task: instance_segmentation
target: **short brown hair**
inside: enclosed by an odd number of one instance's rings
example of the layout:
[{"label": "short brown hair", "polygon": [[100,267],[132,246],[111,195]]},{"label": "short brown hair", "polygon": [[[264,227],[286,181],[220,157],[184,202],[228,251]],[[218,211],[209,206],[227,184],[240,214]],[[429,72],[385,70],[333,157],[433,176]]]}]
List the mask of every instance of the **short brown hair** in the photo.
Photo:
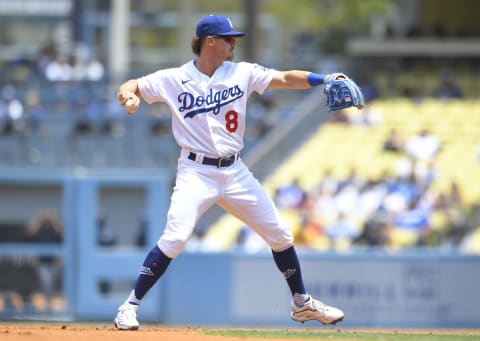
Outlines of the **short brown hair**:
[{"label": "short brown hair", "polygon": [[200,56],[200,53],[202,48],[203,42],[206,39],[203,37],[194,37],[192,40],[191,45],[192,51],[196,56]]}]

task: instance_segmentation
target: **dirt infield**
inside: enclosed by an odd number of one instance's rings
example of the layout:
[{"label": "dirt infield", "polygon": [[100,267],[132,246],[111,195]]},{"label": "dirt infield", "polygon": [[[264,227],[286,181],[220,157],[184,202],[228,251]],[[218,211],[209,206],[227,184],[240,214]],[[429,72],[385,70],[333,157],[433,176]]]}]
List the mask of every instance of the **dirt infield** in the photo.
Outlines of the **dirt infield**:
[{"label": "dirt infield", "polygon": [[[105,324],[52,323],[42,323],[38,322],[32,323],[11,323],[5,322],[0,324],[0,340],[5,341],[74,341],[78,340],[99,341],[107,341],[111,340],[120,341],[133,341],[137,340],[146,341],[157,341],[161,340],[176,341],[233,341],[237,340],[248,341],[285,341],[306,340],[301,337],[295,339],[295,335],[299,330],[282,330],[289,333],[289,338],[267,338],[243,336],[229,336],[205,335],[202,328],[174,328],[154,326],[144,326],[138,331],[117,331],[112,326]],[[404,330],[400,331],[393,329],[359,329],[319,328],[307,330],[319,335],[314,340],[332,340],[331,333],[335,333],[335,340],[347,341],[359,339],[354,336],[363,333],[408,335],[409,334],[442,335],[475,336],[480,339],[480,330]],[[324,339],[321,335],[326,334]]]}]

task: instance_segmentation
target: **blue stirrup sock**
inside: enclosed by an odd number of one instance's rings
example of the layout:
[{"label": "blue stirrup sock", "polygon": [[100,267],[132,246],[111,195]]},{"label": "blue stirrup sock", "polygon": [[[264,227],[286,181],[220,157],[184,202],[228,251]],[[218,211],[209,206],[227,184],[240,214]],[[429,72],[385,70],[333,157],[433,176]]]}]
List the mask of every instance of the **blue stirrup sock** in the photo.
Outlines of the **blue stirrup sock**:
[{"label": "blue stirrup sock", "polygon": [[[128,301],[132,304],[139,304],[148,291],[157,281],[163,274],[168,267],[172,259],[167,257],[155,244],[146,257],[137,280],[134,290],[132,292]],[[299,261],[293,246],[285,250],[278,252],[272,250],[274,260],[278,268],[282,273],[285,278],[293,296],[296,294],[306,295],[306,291],[304,287]]]},{"label": "blue stirrup sock", "polygon": [[306,292],[303,281],[299,262],[298,257],[295,250],[293,246],[285,250],[278,252],[272,250],[273,257],[276,264],[278,268],[282,273],[286,280],[293,297],[295,294],[306,295]]},{"label": "blue stirrup sock", "polygon": [[148,291],[157,281],[163,274],[169,265],[172,259],[168,257],[155,245],[150,251],[146,257],[142,266],[134,289],[130,295],[128,302],[131,304],[139,304],[142,299]]}]

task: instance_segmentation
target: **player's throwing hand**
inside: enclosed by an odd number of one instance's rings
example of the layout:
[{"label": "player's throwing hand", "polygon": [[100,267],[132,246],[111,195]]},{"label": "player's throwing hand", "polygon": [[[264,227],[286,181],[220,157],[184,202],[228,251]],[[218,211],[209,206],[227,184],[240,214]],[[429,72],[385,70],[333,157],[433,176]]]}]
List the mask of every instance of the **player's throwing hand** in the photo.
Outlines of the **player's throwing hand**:
[{"label": "player's throwing hand", "polygon": [[131,114],[137,111],[139,107],[140,103],[140,99],[135,93],[131,92],[119,92],[117,96],[118,99],[123,108],[127,111],[128,114]]}]

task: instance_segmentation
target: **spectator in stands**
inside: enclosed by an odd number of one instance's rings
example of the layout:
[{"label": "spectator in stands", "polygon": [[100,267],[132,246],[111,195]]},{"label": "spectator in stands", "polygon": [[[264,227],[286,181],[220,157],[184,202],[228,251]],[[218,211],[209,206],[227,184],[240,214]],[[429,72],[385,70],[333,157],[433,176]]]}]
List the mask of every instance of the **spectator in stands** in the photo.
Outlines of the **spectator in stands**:
[{"label": "spectator in stands", "polygon": [[57,55],[55,45],[51,42],[45,45],[40,47],[39,51],[38,51],[35,63],[35,72],[39,79],[46,79],[46,68],[50,63]]},{"label": "spectator in stands", "polygon": [[349,186],[352,186],[359,190],[360,189],[361,189],[366,182],[366,180],[360,175],[359,174],[357,169],[355,166],[351,166],[348,174],[346,178],[339,180],[338,184],[337,191],[338,192]]},{"label": "spectator in stands", "polygon": [[381,180],[373,179],[369,179],[361,189],[359,195],[354,213],[360,221],[364,221],[376,214],[376,212],[382,208],[383,201],[385,197],[388,192],[388,188],[387,179]]},{"label": "spectator in stands", "polygon": [[2,133],[7,134],[23,133],[25,128],[24,106],[21,100],[16,94],[16,89],[10,84],[3,87],[2,92],[2,97],[0,103],[0,122],[2,125]]},{"label": "spectator in stands", "polygon": [[451,181],[448,191],[440,192],[435,201],[433,207],[437,214],[441,216],[445,227],[445,238],[450,245],[456,247],[467,233],[470,227],[469,224],[469,213],[464,201],[461,189],[456,181]]},{"label": "spectator in stands", "polygon": [[418,134],[409,138],[406,142],[405,150],[407,154],[411,158],[416,161],[424,161],[428,162],[433,161],[441,150],[441,141],[426,128],[423,128]]},{"label": "spectator in stands", "polygon": [[27,94],[25,100],[25,120],[26,118],[28,132],[32,134],[36,134],[41,132],[41,128],[42,121],[45,115],[45,109],[40,100],[40,96],[37,90],[30,89]]},{"label": "spectator in stands", "polygon": [[454,206],[463,206],[464,204],[464,196],[461,190],[460,186],[457,181],[453,180],[450,183],[449,188],[447,193],[447,197],[449,205]]},{"label": "spectator in stands", "polygon": [[16,58],[10,61],[10,65],[8,65],[8,73],[11,78],[11,82],[17,86],[25,84],[29,84],[35,75],[32,71],[32,67],[31,63],[28,59],[21,56],[17,56]]},{"label": "spectator in stands", "polygon": [[[37,243],[53,243],[57,244],[62,242],[62,237],[63,225],[60,219],[54,210],[48,209],[44,209],[34,216],[29,223],[28,229],[30,240]],[[52,299],[54,295],[58,276],[59,264],[57,257],[53,256],[38,256],[38,263],[36,267],[38,278],[42,292],[47,300],[47,304],[51,305]]]},{"label": "spectator in stands", "polygon": [[391,234],[392,226],[388,217],[385,213],[380,210],[373,215],[368,219],[365,222],[359,235],[353,242],[356,245],[360,245],[370,247],[385,247],[390,246],[391,242],[390,236]]},{"label": "spectator in stands", "polygon": [[349,120],[350,124],[355,125],[367,127],[372,127],[377,126],[381,124],[383,119],[381,111],[373,107],[366,107],[361,110],[357,110],[353,111],[351,109],[349,115]]},{"label": "spectator in stands", "polygon": [[441,99],[454,99],[463,98],[463,94],[461,88],[456,85],[452,79],[448,78],[447,79],[443,79],[439,85],[435,90],[434,88],[433,96],[434,98]]},{"label": "spectator in stands", "polygon": [[352,182],[347,184],[342,187],[334,197],[334,201],[336,208],[337,212],[341,212],[349,215],[353,214],[357,211],[360,195],[360,188],[357,184]]},{"label": "spectator in stands", "polygon": [[97,239],[98,245],[105,247],[111,247],[116,245],[117,243],[117,237],[115,231],[108,225],[106,217],[104,214],[99,214],[98,218],[97,219],[97,234],[98,232]]},{"label": "spectator in stands", "polygon": [[301,218],[300,229],[298,233],[295,237],[299,245],[303,245],[315,249],[320,249],[325,250],[329,248],[329,242],[325,232],[323,218],[317,210],[317,200],[316,195],[308,194],[303,207],[301,211],[300,210]]},{"label": "spectator in stands", "polygon": [[392,128],[390,131],[383,144],[383,150],[387,152],[402,153],[404,150],[404,146],[405,142],[403,138],[396,128]]},{"label": "spectator in stands", "polygon": [[416,180],[415,174],[413,171],[408,175],[397,176],[394,182],[389,184],[389,190],[383,200],[382,207],[389,216],[393,218],[406,211],[411,207],[411,203],[420,195],[420,189]]},{"label": "spectator in stands", "polygon": [[99,59],[95,57],[90,59],[87,63],[86,70],[86,79],[89,81],[100,81],[104,79],[105,73],[105,68],[103,64],[100,59]]},{"label": "spectator in stands", "polygon": [[281,187],[277,188],[275,193],[274,200],[276,204],[279,209],[300,208],[304,203],[306,196],[306,192],[302,188],[299,183],[299,179],[295,178],[297,179],[293,179],[291,183]]},{"label": "spectator in stands", "polygon": [[104,114],[103,115],[103,120],[101,128],[102,133],[110,136],[114,138],[120,138],[124,137],[125,133],[125,127],[123,119],[124,117],[124,110],[116,99],[107,92],[104,95],[102,100],[104,104],[103,105]]},{"label": "spectator in stands", "polygon": [[321,194],[322,193],[328,193],[335,194],[338,190],[340,181],[333,174],[333,172],[331,168],[327,168],[324,172],[323,176],[321,180],[311,191],[312,194],[317,195]]},{"label": "spectator in stands", "polygon": [[72,128],[72,137],[76,137],[81,135],[90,134],[94,132],[94,123],[91,118],[93,113],[96,109],[95,105],[91,103],[91,99],[86,90],[82,90],[78,92],[73,100],[71,111],[73,115],[75,121]]},{"label": "spectator in stands", "polygon": [[352,220],[352,216],[348,215],[343,212],[339,212],[338,216],[334,222],[325,226],[326,233],[331,242],[331,246],[336,249],[341,248],[350,247],[352,242],[359,234],[359,228]]},{"label": "spectator in stands", "polygon": [[326,186],[322,186],[315,190],[315,208],[316,212],[324,224],[328,224],[335,219],[338,213],[338,208],[336,198],[336,194],[338,193],[337,188]]},{"label": "spectator in stands", "polygon": [[429,221],[430,211],[427,209],[417,204],[420,200],[420,195],[413,200],[410,201],[408,209],[398,215],[395,220],[395,225],[400,228],[405,228],[415,230],[420,234],[421,230],[429,228]]},{"label": "spectator in stands", "polygon": [[84,46],[78,46],[75,52],[73,57],[72,72],[72,79],[75,81],[90,81],[94,82],[99,81],[103,79],[105,73],[103,63],[92,53],[88,47]]},{"label": "spectator in stands", "polygon": [[[115,232],[108,223],[105,214],[99,213],[97,220],[97,244],[102,247],[112,247],[117,245],[117,236]],[[111,282],[107,280],[101,280],[99,283],[99,291],[103,294],[108,294],[111,290]]]},{"label": "spectator in stands", "polygon": [[88,120],[92,125],[97,126],[102,122],[104,123],[107,117],[108,103],[107,99],[101,94],[96,94],[86,93],[85,96],[86,96],[85,101],[86,105],[84,115],[86,120]]},{"label": "spectator in stands", "polygon": [[412,163],[412,167],[416,174],[417,182],[421,190],[427,190],[438,178],[438,170],[436,166],[435,160],[427,162],[422,162],[419,164]]},{"label": "spectator in stands", "polygon": [[68,57],[59,53],[55,58],[47,63],[45,67],[45,76],[47,80],[55,82],[62,82],[71,81],[73,78],[73,70]]},{"label": "spectator in stands", "polygon": [[[338,189],[334,197],[335,211],[336,209],[334,221],[338,219],[338,215],[340,212],[344,214],[351,215],[356,214],[359,208],[360,196],[361,191],[365,184],[365,179],[361,176],[360,176],[356,167],[352,166],[346,178],[339,181]],[[327,223],[331,223],[330,221]]]}]

